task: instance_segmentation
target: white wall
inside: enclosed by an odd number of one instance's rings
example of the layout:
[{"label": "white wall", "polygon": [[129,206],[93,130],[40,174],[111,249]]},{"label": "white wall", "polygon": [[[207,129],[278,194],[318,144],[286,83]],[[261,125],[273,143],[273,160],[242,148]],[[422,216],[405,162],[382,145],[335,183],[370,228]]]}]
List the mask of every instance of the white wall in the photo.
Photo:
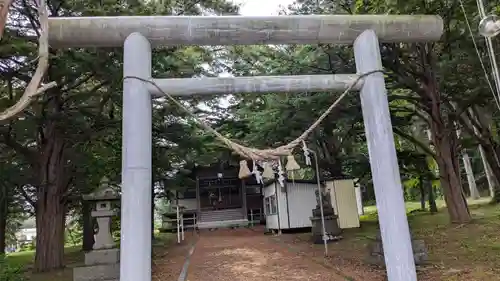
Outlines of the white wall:
[{"label": "white wall", "polygon": [[178,199],[178,205],[180,206],[184,206],[185,208],[185,210],[196,210],[197,208],[197,199],[193,198],[195,199]]},{"label": "white wall", "polygon": [[355,189],[353,180],[349,179],[347,180],[340,180],[330,181],[326,182],[326,186],[328,191],[330,191],[331,199],[332,204],[335,212],[338,216],[337,220],[340,228],[344,229],[349,228],[355,228],[360,226],[357,202],[356,197]]},{"label": "white wall", "polygon": [[[268,229],[285,229],[296,228],[311,227],[310,217],[312,216],[312,209],[314,209],[316,205],[315,190],[318,187],[314,184],[300,183],[287,182],[288,196],[288,204],[287,201],[287,194],[284,188],[278,185],[277,188],[277,196],[279,215],[279,225],[278,222],[278,215],[266,215],[266,225]],[[273,183],[263,189],[264,198],[275,194],[275,187]],[[288,210],[290,213],[290,217],[288,217]]]},{"label": "white wall", "polygon": [[[269,229],[278,229],[278,217],[275,213],[275,215],[270,215],[266,213],[266,227]],[[275,194],[275,188],[274,183],[264,188],[263,187],[263,191],[264,209],[266,209],[265,204],[265,198],[274,194]]]},{"label": "white wall", "polygon": [[[311,227],[310,217],[312,216],[312,211],[316,206],[316,199],[315,192],[317,189],[317,184],[287,182],[288,194],[288,210],[287,209],[287,194],[281,186],[277,185],[277,196],[279,215],[279,225],[278,222],[278,215],[270,215],[266,214],[266,225],[268,229],[283,229]],[[346,228],[359,227],[359,220],[358,209],[354,185],[352,180],[336,180],[327,182],[327,189],[331,194],[332,204],[336,214],[339,216],[338,221],[340,228]],[[263,188],[263,197],[265,198],[276,193],[274,183],[269,186]],[[288,211],[290,215],[288,219]]]},{"label": "white wall", "polygon": [[358,215],[364,215],[364,211],[362,199],[362,192],[360,186],[355,186],[356,200],[357,201]]},{"label": "white wall", "polygon": [[316,200],[315,191],[317,188],[317,184],[297,183],[289,182],[287,188],[288,186],[288,194],[290,217],[290,228],[296,228],[311,227],[312,225],[310,219],[312,215],[312,209],[314,209],[316,205]]},{"label": "white wall", "polygon": [[288,229],[289,227],[288,222],[287,201],[286,194],[283,187],[282,187],[278,183],[277,189],[278,193],[277,197],[279,212],[279,216],[280,228],[283,229]]}]

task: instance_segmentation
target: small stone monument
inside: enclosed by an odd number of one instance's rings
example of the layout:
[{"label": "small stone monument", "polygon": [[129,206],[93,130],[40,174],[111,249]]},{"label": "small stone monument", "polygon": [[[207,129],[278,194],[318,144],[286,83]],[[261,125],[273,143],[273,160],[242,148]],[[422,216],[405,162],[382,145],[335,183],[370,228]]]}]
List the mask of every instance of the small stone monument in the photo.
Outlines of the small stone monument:
[{"label": "small stone monument", "polygon": [[[331,203],[331,197],[329,193],[322,190],[320,195],[317,189],[315,192],[316,196],[317,203],[316,208],[312,210],[313,216],[310,218],[312,223],[312,237],[313,243],[318,244],[323,244],[323,239],[326,239],[328,242],[335,241],[342,239],[341,234],[341,230],[338,224],[337,218],[339,217],[335,213]],[[319,196],[322,196],[321,200],[323,204],[323,210],[325,225],[325,237],[323,237],[323,232],[321,214],[320,204],[320,200]]]},{"label": "small stone monument", "polygon": [[73,268],[73,281],[90,281],[119,280],[119,274],[120,270],[119,263],[120,253],[113,240],[111,233],[111,217],[115,216],[116,212],[111,207],[111,202],[117,200],[121,197],[109,186],[109,182],[105,176],[101,181],[99,189],[94,193],[83,196],[83,200],[95,202],[95,210],[91,215],[97,219],[98,229],[92,251],[85,254],[85,266]]},{"label": "small stone monument", "polygon": [[[368,259],[369,263],[380,266],[385,266],[385,263],[383,247],[380,231],[379,231],[374,241],[369,245],[370,255]],[[414,260],[416,265],[421,265],[425,263],[428,259],[428,252],[424,240],[417,240],[412,238],[412,244],[413,254]]]}]

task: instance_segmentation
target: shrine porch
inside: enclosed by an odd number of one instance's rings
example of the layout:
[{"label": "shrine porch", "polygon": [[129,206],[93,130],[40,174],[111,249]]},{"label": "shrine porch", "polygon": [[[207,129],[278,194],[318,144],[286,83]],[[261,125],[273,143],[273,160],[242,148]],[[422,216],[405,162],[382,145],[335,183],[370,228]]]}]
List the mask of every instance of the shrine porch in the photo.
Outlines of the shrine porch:
[{"label": "shrine porch", "polygon": [[176,204],[183,207],[184,219],[195,222],[191,226],[201,229],[206,228],[225,228],[260,223],[263,212],[261,186],[254,183],[247,184],[238,178],[229,176],[227,177],[197,177],[197,186],[194,188],[189,188],[181,192],[177,192]]}]

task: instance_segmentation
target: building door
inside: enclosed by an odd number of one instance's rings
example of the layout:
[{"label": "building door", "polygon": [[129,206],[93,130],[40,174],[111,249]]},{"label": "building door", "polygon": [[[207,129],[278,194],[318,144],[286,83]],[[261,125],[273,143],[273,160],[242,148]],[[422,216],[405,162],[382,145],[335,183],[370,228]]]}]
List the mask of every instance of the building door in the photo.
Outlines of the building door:
[{"label": "building door", "polygon": [[217,181],[215,180],[211,182],[211,185],[203,187],[200,187],[200,208],[203,210],[214,210],[225,209],[242,208],[242,200],[241,181],[238,179],[224,179]]},{"label": "building door", "polygon": [[241,193],[241,187],[239,186],[230,186],[222,189],[223,194],[223,198],[222,202],[223,208],[241,208],[242,206]]}]

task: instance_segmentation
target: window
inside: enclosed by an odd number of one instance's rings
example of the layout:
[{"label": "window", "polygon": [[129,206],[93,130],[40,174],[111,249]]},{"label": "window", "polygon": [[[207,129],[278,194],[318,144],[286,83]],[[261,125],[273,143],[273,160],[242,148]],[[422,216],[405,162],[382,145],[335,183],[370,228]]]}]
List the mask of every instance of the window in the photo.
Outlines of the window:
[{"label": "window", "polygon": [[270,208],[271,210],[270,205],[270,197],[266,197],[265,199],[264,197],[264,206],[265,210],[264,210],[266,215],[270,215],[271,211]]},{"label": "window", "polygon": [[265,214],[269,216],[270,215],[278,214],[277,213],[277,204],[276,195],[273,195],[266,197],[264,200]]},{"label": "window", "polygon": [[271,214],[276,214],[277,212],[277,204],[276,195],[272,195],[271,197],[270,195],[270,199],[271,203],[270,202],[271,208]]}]

